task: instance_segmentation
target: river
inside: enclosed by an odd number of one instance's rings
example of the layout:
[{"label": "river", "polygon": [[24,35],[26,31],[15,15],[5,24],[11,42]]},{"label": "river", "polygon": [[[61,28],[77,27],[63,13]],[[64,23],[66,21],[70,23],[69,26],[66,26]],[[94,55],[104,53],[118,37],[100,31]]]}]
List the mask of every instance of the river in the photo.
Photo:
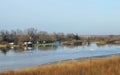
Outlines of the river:
[{"label": "river", "polygon": [[120,54],[120,46],[118,45],[113,45],[97,46],[96,44],[92,44],[88,46],[63,46],[47,47],[44,48],[40,47],[36,47],[30,50],[19,50],[11,49],[9,50],[5,53],[0,50],[0,70],[7,70],[16,69],[32,67],[34,66],[46,64],[55,62],[64,61],[62,60],[78,59],[78,58],[81,59],[92,57],[106,56],[116,54]]}]

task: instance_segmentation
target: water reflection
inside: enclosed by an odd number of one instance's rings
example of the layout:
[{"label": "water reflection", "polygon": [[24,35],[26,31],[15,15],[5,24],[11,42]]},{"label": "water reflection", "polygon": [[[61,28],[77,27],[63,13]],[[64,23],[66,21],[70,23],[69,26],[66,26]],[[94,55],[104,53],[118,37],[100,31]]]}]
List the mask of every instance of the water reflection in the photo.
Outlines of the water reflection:
[{"label": "water reflection", "polygon": [[58,46],[50,46],[52,47],[49,46],[47,47],[38,47],[38,50],[44,51],[51,50],[57,50]]},{"label": "water reflection", "polygon": [[[10,49],[12,51],[15,53],[21,53],[25,51],[35,51],[33,50],[45,51],[56,50],[61,47],[66,47],[70,49],[73,49],[79,47],[83,48],[83,49],[87,47],[92,47],[90,46],[94,44],[81,45],[77,46],[70,45],[64,46],[62,46],[59,44],[55,45],[49,46],[42,46],[28,47],[14,47],[8,48],[4,47],[0,48],[0,51],[1,53],[6,55],[8,51],[9,53]],[[118,45],[114,44],[106,44],[102,45],[98,44],[95,44],[96,47],[100,48],[108,46],[109,47],[116,46],[120,46],[120,45],[116,44]],[[94,49],[89,49],[92,50]]]},{"label": "water reflection", "polygon": [[10,49],[6,47],[2,47],[1,49],[0,47],[0,51],[4,54],[8,54],[7,53]]},{"label": "water reflection", "polygon": [[16,53],[21,53],[25,51],[30,51],[37,50],[44,51],[53,50],[57,50],[58,48],[58,46],[48,46],[44,47],[37,46],[33,47],[22,47],[24,48],[20,47],[8,48],[0,48],[0,52],[3,54],[8,54],[6,53],[10,51],[10,50]]}]

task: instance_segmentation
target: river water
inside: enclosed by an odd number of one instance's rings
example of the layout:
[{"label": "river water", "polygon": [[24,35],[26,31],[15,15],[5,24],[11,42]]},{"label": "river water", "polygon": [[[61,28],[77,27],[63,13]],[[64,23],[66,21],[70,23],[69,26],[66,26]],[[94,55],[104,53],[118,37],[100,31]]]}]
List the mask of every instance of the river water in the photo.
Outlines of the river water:
[{"label": "river water", "polygon": [[47,47],[36,47],[31,50],[19,50],[11,49],[7,52],[5,52],[5,53],[0,50],[0,70],[6,70],[17,69],[31,67],[39,65],[48,64],[48,63],[57,62],[65,60],[76,59],[80,58],[82,59],[91,57],[102,56],[106,56],[116,54],[120,54],[120,46],[118,45],[113,45],[97,46],[96,44],[92,44],[88,46],[63,46]]}]

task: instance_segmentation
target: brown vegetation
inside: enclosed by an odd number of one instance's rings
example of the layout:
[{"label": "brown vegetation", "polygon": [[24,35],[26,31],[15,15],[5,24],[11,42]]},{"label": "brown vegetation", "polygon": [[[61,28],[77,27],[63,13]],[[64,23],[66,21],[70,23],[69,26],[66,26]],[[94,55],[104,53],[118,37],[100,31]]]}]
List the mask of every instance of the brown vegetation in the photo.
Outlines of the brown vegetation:
[{"label": "brown vegetation", "polygon": [[65,41],[60,44],[62,45],[82,45],[82,41],[80,40],[73,40],[71,41]]},{"label": "brown vegetation", "polygon": [[120,75],[120,63],[119,65],[120,61],[120,56],[113,56],[115,57],[103,58],[92,59],[81,61],[77,60],[71,61],[67,61],[55,64],[48,65],[44,66],[40,66],[32,68],[19,70],[11,71],[1,72],[0,75]]},{"label": "brown vegetation", "polygon": [[[63,45],[76,45],[81,44],[81,40],[82,42],[82,44],[90,43],[94,43],[93,42],[99,45],[110,44],[120,44],[120,35],[105,35],[107,36],[102,35],[98,36],[99,35],[80,36],[76,34],[77,35],[70,33],[72,34],[68,33],[70,34],[58,33],[54,33],[50,34],[44,31],[40,31],[36,29],[32,28],[28,28],[30,29],[22,30],[11,30],[13,31],[1,30],[0,33],[0,44],[3,48],[3,45],[9,45],[9,43],[15,43],[13,44],[21,47],[23,43],[23,42],[27,41],[31,41],[35,44],[39,41],[59,41],[63,42]],[[77,40],[78,41],[73,41],[73,40]]]}]

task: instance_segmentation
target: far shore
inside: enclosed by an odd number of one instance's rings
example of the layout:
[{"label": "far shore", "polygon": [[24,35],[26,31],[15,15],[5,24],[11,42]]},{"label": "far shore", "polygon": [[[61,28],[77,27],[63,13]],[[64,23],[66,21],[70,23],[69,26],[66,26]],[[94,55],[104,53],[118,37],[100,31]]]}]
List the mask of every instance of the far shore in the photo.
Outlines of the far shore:
[{"label": "far shore", "polygon": [[30,67],[32,68],[19,69],[15,70],[3,71],[0,72],[0,75],[94,75],[92,74],[97,75],[120,75],[119,69],[120,71],[120,64],[119,66],[120,60],[120,54],[116,54],[118,55],[102,56],[89,58],[81,59],[67,60],[59,62],[54,62],[49,64],[45,64],[40,66]]}]

